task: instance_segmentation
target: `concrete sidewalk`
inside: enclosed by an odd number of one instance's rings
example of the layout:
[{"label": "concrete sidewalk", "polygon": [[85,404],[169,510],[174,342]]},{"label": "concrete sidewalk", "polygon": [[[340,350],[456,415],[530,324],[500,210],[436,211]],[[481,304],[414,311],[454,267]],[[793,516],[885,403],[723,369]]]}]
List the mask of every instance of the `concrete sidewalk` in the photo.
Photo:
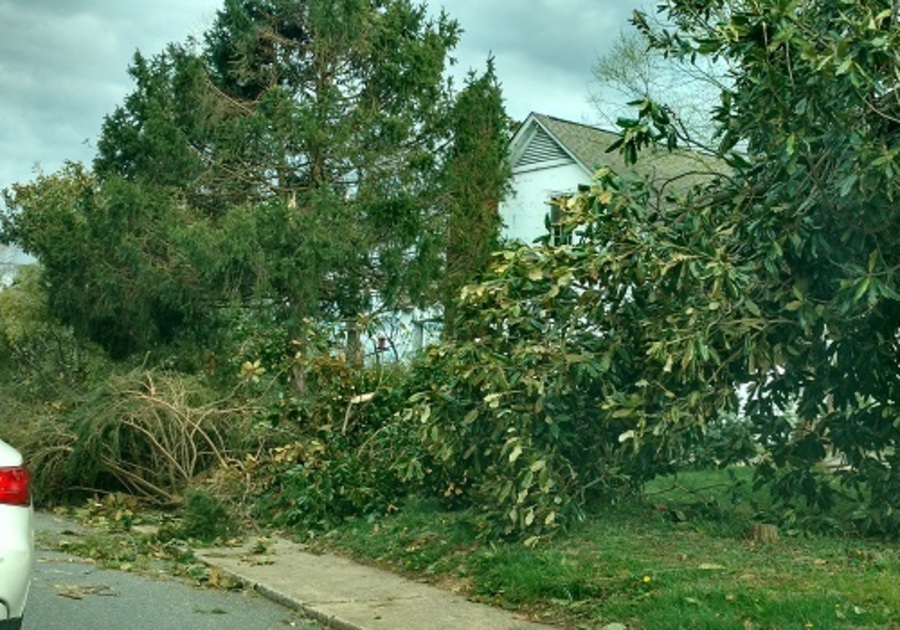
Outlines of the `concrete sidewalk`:
[{"label": "concrete sidewalk", "polygon": [[[506,611],[469,601],[463,597],[377,569],[355,563],[334,555],[308,553],[303,546],[278,537],[265,539],[264,546],[252,541],[241,547],[221,547],[197,550],[196,557],[212,568],[239,580],[263,595],[284,605],[301,610],[331,627],[347,630],[504,630],[547,629],[547,626],[526,621]],[[266,551],[255,552],[263,546]]]}]

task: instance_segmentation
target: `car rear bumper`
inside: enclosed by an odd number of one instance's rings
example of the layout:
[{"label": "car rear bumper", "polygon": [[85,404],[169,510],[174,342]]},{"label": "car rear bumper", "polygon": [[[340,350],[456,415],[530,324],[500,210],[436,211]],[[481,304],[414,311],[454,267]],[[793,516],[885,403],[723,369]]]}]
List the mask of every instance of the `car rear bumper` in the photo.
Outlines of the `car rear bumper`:
[{"label": "car rear bumper", "polygon": [[17,627],[23,614],[34,564],[34,541],[32,525],[33,511],[31,507],[0,506],[0,521],[3,530],[0,534],[0,630]]},{"label": "car rear bumper", "polygon": [[14,619],[0,620],[0,630],[21,630],[23,618],[19,617]]}]

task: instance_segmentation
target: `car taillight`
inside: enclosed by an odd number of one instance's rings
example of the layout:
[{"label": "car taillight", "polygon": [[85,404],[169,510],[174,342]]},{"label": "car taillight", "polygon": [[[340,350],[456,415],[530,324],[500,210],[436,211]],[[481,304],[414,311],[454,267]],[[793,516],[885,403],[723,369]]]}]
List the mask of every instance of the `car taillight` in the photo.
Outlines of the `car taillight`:
[{"label": "car taillight", "polygon": [[30,481],[28,471],[23,467],[9,467],[5,468],[0,468],[0,504],[26,506],[30,504]]}]

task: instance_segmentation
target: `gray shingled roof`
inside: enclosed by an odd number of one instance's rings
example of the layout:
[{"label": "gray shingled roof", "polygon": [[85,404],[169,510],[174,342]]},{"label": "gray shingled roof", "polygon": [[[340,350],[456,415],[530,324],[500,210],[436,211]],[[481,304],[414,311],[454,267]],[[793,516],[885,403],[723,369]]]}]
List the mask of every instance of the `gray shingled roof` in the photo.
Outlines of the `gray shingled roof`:
[{"label": "gray shingled roof", "polygon": [[[607,153],[607,149],[620,137],[615,133],[584,124],[577,123],[541,114],[533,113],[535,120],[586,169],[591,172],[602,166],[607,166],[617,173],[622,174],[628,170],[621,153],[617,151]],[[634,170],[642,176],[648,176],[655,181],[660,182],[690,173],[697,173],[681,179],[683,185],[690,185],[708,177],[709,171],[723,172],[727,169],[720,160],[695,151],[679,150],[670,152],[661,147],[654,149],[648,149],[641,153]]]}]

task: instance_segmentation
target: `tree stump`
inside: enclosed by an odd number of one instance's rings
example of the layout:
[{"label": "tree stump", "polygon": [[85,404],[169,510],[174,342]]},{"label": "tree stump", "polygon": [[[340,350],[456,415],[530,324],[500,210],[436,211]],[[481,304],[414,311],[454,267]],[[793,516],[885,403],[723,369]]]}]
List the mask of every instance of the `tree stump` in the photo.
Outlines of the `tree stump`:
[{"label": "tree stump", "polygon": [[751,523],[748,529],[747,536],[751,541],[756,542],[770,544],[777,542],[779,538],[778,527],[774,525],[761,523]]}]

